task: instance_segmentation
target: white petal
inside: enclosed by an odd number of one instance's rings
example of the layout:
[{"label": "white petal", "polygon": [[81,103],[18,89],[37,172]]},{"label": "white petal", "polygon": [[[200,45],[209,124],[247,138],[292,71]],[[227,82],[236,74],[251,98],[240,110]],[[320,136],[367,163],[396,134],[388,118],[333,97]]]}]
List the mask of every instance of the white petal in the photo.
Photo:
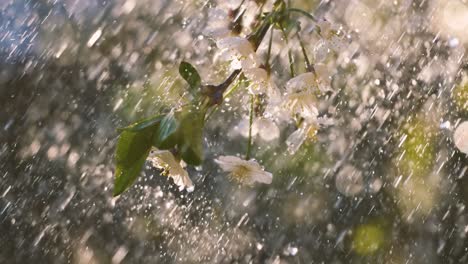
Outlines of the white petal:
[{"label": "white petal", "polygon": [[236,166],[238,166],[243,163],[243,160],[240,158],[236,156],[219,156],[218,158],[214,160],[224,171],[229,171],[229,172],[234,170]]},{"label": "white petal", "polygon": [[[235,156],[219,156],[215,161],[223,170],[228,172],[232,172],[231,176],[247,184],[252,184],[257,181],[263,183],[271,184],[272,178],[272,174],[264,171],[262,167],[254,160],[247,161]],[[240,172],[243,175],[239,175]]]},{"label": "white petal", "polygon": [[297,151],[304,142],[307,137],[307,130],[308,132],[307,126],[303,126],[298,129],[291,134],[286,141],[288,148],[289,153],[292,154],[296,153]]},{"label": "white petal", "polygon": [[238,52],[240,56],[248,57],[250,54],[255,53],[253,46],[246,38],[238,37],[228,37],[218,41],[217,44],[218,48],[223,49],[232,50]]},{"label": "white petal", "polygon": [[327,65],[326,65],[322,63],[318,63],[314,65],[314,68],[317,74],[319,82],[319,88],[323,91],[328,90],[331,85],[331,75],[328,69]]},{"label": "white petal", "polygon": [[152,162],[154,167],[162,169],[166,169],[168,172],[168,176],[173,179],[174,183],[179,186],[181,190],[185,189],[189,190],[193,190],[194,186],[187,172],[175,158],[171,152],[167,150],[152,150],[148,159]]},{"label": "white petal", "polygon": [[468,121],[465,121],[459,125],[455,131],[453,136],[456,147],[462,152],[466,154],[468,154]]},{"label": "white petal", "polygon": [[252,82],[249,86],[249,91],[253,94],[260,94],[265,93],[268,91],[269,79],[268,73],[264,69],[260,68],[252,68],[244,70],[244,72],[245,76]]},{"label": "white petal", "polygon": [[265,69],[259,68],[248,68],[250,69],[245,69],[244,72],[245,76],[250,80],[254,82],[260,83],[264,83],[268,82],[269,79],[268,74]]},{"label": "white petal", "polygon": [[289,93],[303,91],[309,88],[313,88],[315,85],[315,77],[313,73],[311,72],[307,72],[299,75],[289,80],[286,85],[286,88]]},{"label": "white petal", "polygon": [[231,30],[224,26],[221,26],[217,27],[212,27],[208,28],[203,31],[204,35],[206,35],[212,38],[224,38],[228,36],[231,32]]},{"label": "white petal", "polygon": [[267,172],[262,170],[255,170],[257,171],[252,171],[250,174],[250,183],[258,182],[267,184],[271,184],[273,176],[272,173]]},{"label": "white petal", "polygon": [[278,126],[272,121],[270,119],[264,118],[259,118],[254,121],[253,125],[252,130],[258,131],[259,136],[264,140],[266,141],[270,141],[275,139],[279,137],[280,133]]},{"label": "white petal", "polygon": [[315,123],[318,115],[319,114],[318,110],[315,106],[315,95],[310,92],[302,92],[300,93],[295,93],[287,95],[286,99],[284,103],[285,108],[289,110],[291,114],[298,114],[302,117],[306,119],[310,123]]},{"label": "white petal", "polygon": [[256,53],[251,53],[249,56],[245,57],[242,61],[242,68],[244,71],[253,68],[257,68],[261,65],[261,61],[259,57],[258,57]]},{"label": "white petal", "polygon": [[304,104],[302,107],[303,111],[302,110],[301,116],[310,124],[316,123],[317,122],[318,110],[315,106],[309,103],[308,104]]}]

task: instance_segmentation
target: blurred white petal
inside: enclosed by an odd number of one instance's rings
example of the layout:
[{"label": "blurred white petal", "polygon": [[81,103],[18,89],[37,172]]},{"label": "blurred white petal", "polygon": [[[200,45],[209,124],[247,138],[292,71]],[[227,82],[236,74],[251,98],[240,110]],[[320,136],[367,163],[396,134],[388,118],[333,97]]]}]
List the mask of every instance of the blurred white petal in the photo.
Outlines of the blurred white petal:
[{"label": "blurred white petal", "polygon": [[455,131],[453,136],[456,147],[462,152],[466,154],[468,154],[468,121],[464,121],[457,127]]},{"label": "blurred white petal", "polygon": [[279,138],[280,132],[278,126],[272,121],[270,119],[261,117],[261,118],[256,119],[253,124],[252,130],[257,132],[260,137],[264,140],[267,141],[271,141],[277,138]]}]

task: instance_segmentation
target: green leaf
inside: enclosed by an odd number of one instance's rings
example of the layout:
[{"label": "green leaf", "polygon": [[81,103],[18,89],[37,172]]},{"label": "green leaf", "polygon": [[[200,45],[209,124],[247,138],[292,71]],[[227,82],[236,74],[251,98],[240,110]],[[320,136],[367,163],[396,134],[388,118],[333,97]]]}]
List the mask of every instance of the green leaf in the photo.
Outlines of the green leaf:
[{"label": "green leaf", "polygon": [[201,83],[201,78],[199,74],[195,68],[189,63],[184,61],[182,61],[179,67],[179,72],[182,77],[186,80],[192,90],[197,88],[200,87]]},{"label": "green leaf", "polygon": [[116,196],[127,190],[139,175],[151,148],[152,142],[152,138],[155,128],[153,127],[149,127],[137,132],[127,131],[123,131],[120,136],[117,144],[116,153],[116,169],[115,174],[113,195]]},{"label": "green leaf", "polygon": [[177,143],[178,139],[177,135],[177,131],[179,126],[179,123],[175,116],[174,112],[171,112],[162,119],[157,131],[153,137],[153,143],[157,148],[162,149],[168,149],[174,147]]},{"label": "green leaf", "polygon": [[180,132],[182,137],[181,142],[180,150],[182,158],[187,164],[194,165],[200,165],[203,161],[204,154],[203,153],[203,135],[204,115],[200,112],[187,112],[184,116],[181,122]]},{"label": "green leaf", "polygon": [[122,128],[118,128],[118,131],[126,131],[137,132],[145,129],[146,128],[153,126],[158,125],[164,117],[163,115],[158,115],[150,117],[149,118],[138,121],[126,127]]}]

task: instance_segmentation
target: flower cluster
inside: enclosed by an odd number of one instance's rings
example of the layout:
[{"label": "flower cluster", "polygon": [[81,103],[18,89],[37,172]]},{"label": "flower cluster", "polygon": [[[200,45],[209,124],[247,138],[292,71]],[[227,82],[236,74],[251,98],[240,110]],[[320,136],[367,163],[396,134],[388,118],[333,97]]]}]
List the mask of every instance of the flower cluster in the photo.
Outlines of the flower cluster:
[{"label": "flower cluster", "polygon": [[[228,63],[232,72],[224,82],[218,85],[202,85],[201,77],[193,66],[186,62],[181,63],[179,71],[190,87],[190,93],[193,99],[191,105],[167,115],[160,119],[130,126],[130,130],[140,129],[142,134],[151,127],[154,148],[146,159],[156,168],[162,170],[163,174],[171,178],[180,189],[193,190],[193,184],[184,167],[184,161],[191,165],[200,165],[203,158],[202,133],[204,122],[208,119],[211,112],[235,89],[243,87],[249,107],[249,116],[237,125],[242,135],[248,138],[246,155],[244,159],[237,156],[220,156],[214,160],[232,179],[240,183],[250,185],[256,182],[270,184],[273,178],[272,174],[265,171],[261,165],[251,157],[253,137],[259,136],[263,141],[271,141],[281,137],[281,127],[295,126],[294,131],[288,135],[285,142],[289,153],[294,155],[305,141],[314,141],[321,126],[331,125],[332,121],[319,112],[318,102],[321,95],[331,90],[332,76],[330,61],[331,55],[341,49],[344,39],[342,30],[323,19],[318,20],[307,12],[288,7],[285,1],[277,0],[272,6],[265,5],[264,1],[254,2],[231,4],[210,11],[210,24],[205,33],[214,40],[218,49],[214,59]],[[281,49],[275,49],[272,53],[272,45],[275,33],[279,33],[288,51],[289,67],[290,71],[288,80],[277,69],[281,63],[274,59],[281,56]],[[298,19],[293,16],[294,11],[312,21],[312,30],[303,30]],[[293,56],[302,56],[306,66],[302,73],[296,73]],[[300,34],[304,34],[310,39],[319,39],[305,46]],[[270,36],[267,48],[258,50],[266,36]],[[301,47],[299,55],[294,48],[294,42]],[[237,81],[231,90],[226,89]],[[267,12],[262,8],[272,8]],[[192,127],[196,127],[195,131],[190,131]],[[125,183],[129,181],[119,180]]]}]

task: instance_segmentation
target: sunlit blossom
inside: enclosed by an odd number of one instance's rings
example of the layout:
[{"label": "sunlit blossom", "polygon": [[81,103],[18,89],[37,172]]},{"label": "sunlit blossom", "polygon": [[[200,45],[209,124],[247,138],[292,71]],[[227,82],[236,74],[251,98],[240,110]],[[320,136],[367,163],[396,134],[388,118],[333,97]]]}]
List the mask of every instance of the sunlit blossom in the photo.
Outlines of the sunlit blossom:
[{"label": "sunlit blossom", "polygon": [[314,119],[318,116],[318,111],[316,107],[315,108],[316,97],[313,90],[316,86],[314,73],[308,72],[299,75],[289,80],[285,87],[287,91],[284,103],[285,108],[289,110],[292,115],[297,114],[304,118],[310,119]]},{"label": "sunlit blossom", "polygon": [[[289,80],[286,85],[286,90],[287,90],[284,102],[283,103],[284,107],[293,115],[298,115],[303,118],[311,121],[308,123],[314,123],[319,113],[316,107],[316,95],[318,91],[319,84],[317,80],[316,74],[311,72],[307,72],[299,75]],[[324,77],[328,75],[327,74],[326,69],[322,69],[322,67],[319,67],[321,73],[324,75],[323,80],[321,80],[323,86],[328,86],[329,81],[329,77]]]},{"label": "sunlit blossom", "polygon": [[190,192],[194,190],[194,186],[187,172],[183,167],[180,162],[178,162],[174,156],[170,151],[166,150],[160,150],[153,148],[148,156],[147,160],[150,161],[155,168],[163,170],[163,174],[173,179],[174,182],[179,188],[181,190],[185,189]]},{"label": "sunlit blossom", "polygon": [[272,183],[272,174],[266,171],[254,160],[244,160],[236,156],[220,156],[214,161],[219,165],[223,171],[228,172],[229,177],[234,180],[244,184],[250,185],[257,182],[268,184]]}]

